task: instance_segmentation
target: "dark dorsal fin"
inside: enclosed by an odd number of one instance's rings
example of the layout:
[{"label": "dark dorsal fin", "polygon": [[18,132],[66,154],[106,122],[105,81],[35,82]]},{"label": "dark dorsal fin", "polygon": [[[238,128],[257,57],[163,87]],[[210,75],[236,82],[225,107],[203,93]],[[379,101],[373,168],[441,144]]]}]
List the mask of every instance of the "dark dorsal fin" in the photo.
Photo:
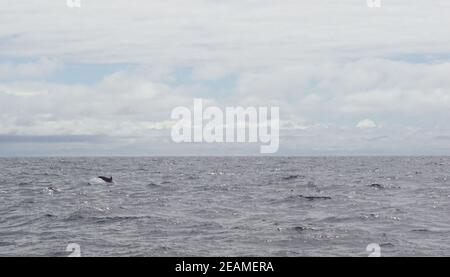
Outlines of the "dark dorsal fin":
[{"label": "dark dorsal fin", "polygon": [[108,183],[112,183],[113,181],[113,180],[112,176],[108,178],[109,177],[99,176],[98,178],[103,180],[104,181]]}]

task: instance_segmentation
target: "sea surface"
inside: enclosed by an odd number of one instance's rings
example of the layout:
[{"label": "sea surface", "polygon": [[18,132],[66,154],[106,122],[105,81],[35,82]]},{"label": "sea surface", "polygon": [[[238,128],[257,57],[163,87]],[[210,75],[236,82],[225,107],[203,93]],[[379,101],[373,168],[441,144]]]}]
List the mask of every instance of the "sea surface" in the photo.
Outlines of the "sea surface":
[{"label": "sea surface", "polygon": [[[0,158],[0,256],[68,256],[67,247],[70,243],[79,244],[80,256],[368,256],[367,245],[374,243],[380,246],[381,256],[450,256],[450,157],[183,157],[119,158]],[[94,178],[100,175],[113,176],[115,184],[105,184]]]}]

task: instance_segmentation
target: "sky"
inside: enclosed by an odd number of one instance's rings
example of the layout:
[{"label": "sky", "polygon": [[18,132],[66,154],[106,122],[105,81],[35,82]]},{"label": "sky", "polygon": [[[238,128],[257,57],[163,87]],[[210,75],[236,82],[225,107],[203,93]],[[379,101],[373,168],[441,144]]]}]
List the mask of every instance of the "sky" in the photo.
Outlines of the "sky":
[{"label": "sky", "polygon": [[258,154],[259,144],[174,144],[170,136],[170,130],[174,123],[169,114],[177,106],[191,107],[196,97],[218,107],[239,106],[280,106],[280,149],[277,155],[450,155],[450,2],[445,0],[382,0],[381,8],[369,8],[365,0],[207,0],[81,0],[81,7],[69,8],[65,0],[0,0],[0,156],[30,156],[251,155]]}]

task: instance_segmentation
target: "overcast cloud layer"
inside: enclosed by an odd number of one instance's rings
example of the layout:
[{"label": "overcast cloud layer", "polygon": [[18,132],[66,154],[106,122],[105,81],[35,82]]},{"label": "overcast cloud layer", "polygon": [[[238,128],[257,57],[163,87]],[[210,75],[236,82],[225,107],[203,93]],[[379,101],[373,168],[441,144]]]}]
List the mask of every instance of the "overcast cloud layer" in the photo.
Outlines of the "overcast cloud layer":
[{"label": "overcast cloud layer", "polygon": [[192,106],[193,98],[204,98],[211,106],[280,106],[282,134],[279,155],[372,154],[450,155],[450,2],[443,0],[384,0],[381,8],[369,9],[365,0],[316,1],[286,0],[150,0],[81,0],[82,8],[68,8],[65,0],[40,1],[20,0],[0,0],[0,155],[113,155],[258,154],[258,145],[174,145],[170,139],[170,113],[177,105]]}]

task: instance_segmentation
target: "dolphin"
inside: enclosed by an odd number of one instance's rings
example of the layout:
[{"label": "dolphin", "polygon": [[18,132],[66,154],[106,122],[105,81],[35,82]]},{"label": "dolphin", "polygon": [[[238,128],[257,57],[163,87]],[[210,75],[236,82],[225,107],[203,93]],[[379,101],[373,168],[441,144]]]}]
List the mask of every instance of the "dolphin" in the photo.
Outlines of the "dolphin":
[{"label": "dolphin", "polygon": [[99,176],[97,177],[107,183],[113,183],[113,180],[112,176],[108,178],[109,177]]}]

